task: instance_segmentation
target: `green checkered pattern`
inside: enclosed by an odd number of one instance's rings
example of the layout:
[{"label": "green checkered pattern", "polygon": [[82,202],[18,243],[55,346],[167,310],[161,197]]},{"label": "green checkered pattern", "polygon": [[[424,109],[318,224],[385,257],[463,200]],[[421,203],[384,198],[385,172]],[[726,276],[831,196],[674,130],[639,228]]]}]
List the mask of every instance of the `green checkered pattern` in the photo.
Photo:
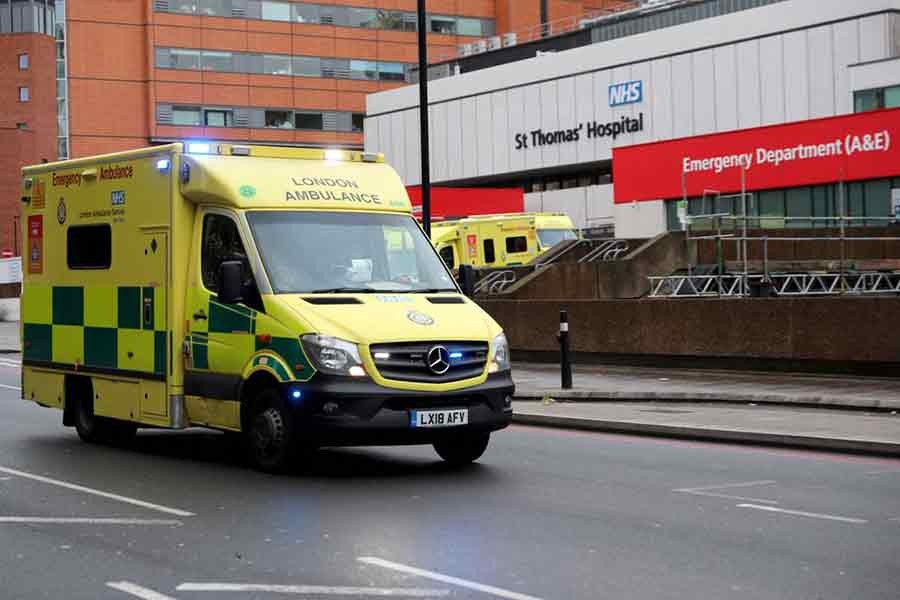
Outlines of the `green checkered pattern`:
[{"label": "green checkered pattern", "polygon": [[55,286],[51,287],[26,285],[23,291],[22,306],[23,332],[23,360],[66,366],[148,373],[158,376],[166,375],[167,351],[167,332],[165,314],[165,290],[161,288],[131,286],[105,287]]}]

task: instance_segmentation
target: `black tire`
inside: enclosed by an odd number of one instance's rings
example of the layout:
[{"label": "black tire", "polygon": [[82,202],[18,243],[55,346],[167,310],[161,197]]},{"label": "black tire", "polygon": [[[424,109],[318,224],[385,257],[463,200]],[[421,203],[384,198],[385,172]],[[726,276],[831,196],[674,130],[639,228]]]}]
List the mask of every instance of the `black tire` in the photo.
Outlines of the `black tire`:
[{"label": "black tire", "polygon": [[75,410],[75,427],[79,436],[83,441],[91,443],[123,443],[133,438],[137,430],[137,424],[96,416],[93,411],[93,399],[91,395],[87,394],[77,400]]},{"label": "black tire", "polygon": [[446,438],[436,442],[433,445],[436,452],[445,462],[454,466],[461,466],[469,464],[479,459],[487,449],[490,439],[490,433],[467,433]]},{"label": "black tire", "polygon": [[246,442],[249,457],[254,467],[261,471],[269,473],[282,473],[290,466],[295,454],[296,445],[293,422],[286,405],[276,390],[269,388],[259,393],[254,402],[255,412],[248,419],[246,434]]}]

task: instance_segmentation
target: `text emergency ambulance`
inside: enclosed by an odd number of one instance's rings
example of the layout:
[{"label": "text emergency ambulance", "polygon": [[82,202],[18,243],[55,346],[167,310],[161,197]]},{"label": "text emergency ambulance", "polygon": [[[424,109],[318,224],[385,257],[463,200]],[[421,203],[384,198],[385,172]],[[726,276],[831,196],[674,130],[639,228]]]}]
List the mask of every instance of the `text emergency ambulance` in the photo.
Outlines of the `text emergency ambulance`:
[{"label": "text emergency ambulance", "polygon": [[409,198],[396,172],[376,153],[210,144],[171,145],[24,168],[23,225],[27,249],[22,296],[23,398],[63,410],[63,421],[87,441],[106,441],[132,435],[139,426],[178,428],[196,425],[243,433],[253,462],[263,470],[281,470],[299,450],[329,445],[432,444],[444,460],[459,464],[475,460],[486,450],[491,432],[510,424],[512,389],[507,341],[500,328],[481,308],[460,294],[451,276],[412,216]]}]

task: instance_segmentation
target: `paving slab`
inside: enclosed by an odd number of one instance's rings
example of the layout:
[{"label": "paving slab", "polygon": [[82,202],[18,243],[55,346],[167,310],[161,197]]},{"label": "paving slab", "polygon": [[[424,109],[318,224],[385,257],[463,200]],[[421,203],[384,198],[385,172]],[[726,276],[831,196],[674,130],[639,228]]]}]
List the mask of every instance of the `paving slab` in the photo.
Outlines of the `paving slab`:
[{"label": "paving slab", "polygon": [[19,328],[19,321],[0,321],[0,353],[17,353],[21,351]]},{"label": "paving slab", "polygon": [[521,424],[671,437],[800,447],[812,449],[900,456],[900,413],[801,407],[697,403],[635,402],[519,402],[514,403],[514,421]]},{"label": "paving slab", "polygon": [[560,401],[584,402],[623,401],[714,402],[799,405],[844,408],[892,410],[900,410],[900,379],[736,371],[720,371],[611,366],[574,365],[573,390],[560,390],[559,365],[516,363],[513,367],[517,401],[542,400],[547,397]]}]

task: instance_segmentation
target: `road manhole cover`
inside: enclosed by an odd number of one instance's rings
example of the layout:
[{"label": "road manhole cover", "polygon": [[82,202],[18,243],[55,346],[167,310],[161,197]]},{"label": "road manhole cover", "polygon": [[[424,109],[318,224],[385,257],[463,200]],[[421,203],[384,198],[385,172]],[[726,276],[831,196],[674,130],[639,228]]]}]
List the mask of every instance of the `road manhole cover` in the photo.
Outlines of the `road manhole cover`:
[{"label": "road manhole cover", "polygon": [[658,409],[641,409],[640,412],[653,413],[676,414],[690,414],[694,411],[688,410],[671,409],[663,408]]}]

